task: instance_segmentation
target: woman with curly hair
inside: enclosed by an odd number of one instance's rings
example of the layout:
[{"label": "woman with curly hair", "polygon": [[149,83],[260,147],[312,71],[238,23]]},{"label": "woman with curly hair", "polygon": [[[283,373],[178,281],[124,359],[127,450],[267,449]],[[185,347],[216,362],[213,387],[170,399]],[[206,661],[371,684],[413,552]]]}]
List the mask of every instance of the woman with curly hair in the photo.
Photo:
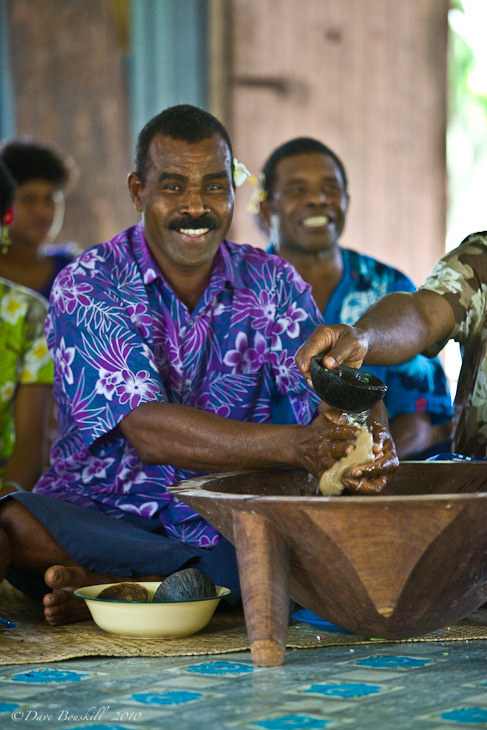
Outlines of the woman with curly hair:
[{"label": "woman with curly hair", "polygon": [[7,167],[17,186],[13,207],[14,218],[10,228],[11,245],[5,255],[0,260],[0,275],[37,291],[48,299],[55,276],[81,251],[74,243],[61,244],[53,243],[62,225],[64,213],[64,192],[72,178],[72,164],[53,148],[27,138],[6,140],[0,147],[0,159]]},{"label": "woman with curly hair", "polygon": [[[46,422],[49,410],[53,370],[44,335],[44,325],[48,305],[46,300],[33,291],[0,277],[0,493],[0,497],[18,490],[31,490],[40,475],[45,464],[46,434]],[[0,161],[0,252],[8,251],[10,243],[10,230],[13,220],[12,206],[15,196],[15,183],[6,166]]]}]

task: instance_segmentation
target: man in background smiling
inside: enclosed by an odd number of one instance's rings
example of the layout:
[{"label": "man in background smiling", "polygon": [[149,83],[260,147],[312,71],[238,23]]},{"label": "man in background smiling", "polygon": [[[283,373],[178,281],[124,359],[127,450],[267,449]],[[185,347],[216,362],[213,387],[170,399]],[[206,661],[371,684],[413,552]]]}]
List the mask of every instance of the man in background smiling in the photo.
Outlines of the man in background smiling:
[{"label": "man in background smiling", "polygon": [[[326,321],[353,324],[370,305],[391,291],[415,291],[413,283],[401,272],[366,255],[340,246],[339,242],[345,226],[349,203],[347,176],[343,163],[333,151],[316,139],[303,137],[293,139],[274,150],[263,166],[263,192],[259,214],[261,223],[270,236],[269,252],[276,253],[291,263],[312,287],[313,296]],[[452,412],[451,401],[444,373],[438,360],[418,356],[408,362],[394,367],[370,367],[371,371],[389,386],[385,401],[388,412],[391,433],[400,459],[410,458],[448,437]],[[293,415],[281,394],[275,394],[272,419],[277,423],[293,423]]]}]

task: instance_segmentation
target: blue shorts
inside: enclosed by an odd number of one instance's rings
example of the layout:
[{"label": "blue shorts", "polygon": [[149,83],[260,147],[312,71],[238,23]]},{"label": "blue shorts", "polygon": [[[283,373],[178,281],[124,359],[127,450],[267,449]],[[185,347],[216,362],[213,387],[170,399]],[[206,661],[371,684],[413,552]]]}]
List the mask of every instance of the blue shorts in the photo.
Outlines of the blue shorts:
[{"label": "blue shorts", "polygon": [[[163,526],[157,519],[145,519],[133,514],[119,519],[94,510],[78,506],[57,498],[25,492],[17,492],[4,497],[17,499],[45,528],[74,561],[90,571],[113,574],[122,578],[152,575],[164,576],[184,567],[196,567],[208,574],[215,584],[229,588],[232,592],[226,600],[234,606],[241,599],[235,547],[221,535],[219,544],[209,549],[194,547],[167,537]],[[41,597],[50,590],[38,576],[10,567],[6,576],[9,582],[28,596]]]}]

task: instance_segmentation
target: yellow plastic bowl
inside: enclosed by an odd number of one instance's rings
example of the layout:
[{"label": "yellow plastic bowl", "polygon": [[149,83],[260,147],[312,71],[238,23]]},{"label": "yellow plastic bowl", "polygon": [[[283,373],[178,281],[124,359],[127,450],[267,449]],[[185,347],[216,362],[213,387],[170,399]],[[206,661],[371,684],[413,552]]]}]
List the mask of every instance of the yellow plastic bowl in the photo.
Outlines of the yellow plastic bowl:
[{"label": "yellow plastic bowl", "polygon": [[[189,636],[199,631],[209,623],[221,598],[232,592],[227,588],[216,585],[217,597],[176,602],[130,602],[97,598],[98,594],[113,583],[83,587],[75,591],[74,595],[84,599],[96,624],[102,629],[110,633],[130,638],[169,639]],[[139,582],[148,589],[151,599],[160,584],[160,582]]]}]

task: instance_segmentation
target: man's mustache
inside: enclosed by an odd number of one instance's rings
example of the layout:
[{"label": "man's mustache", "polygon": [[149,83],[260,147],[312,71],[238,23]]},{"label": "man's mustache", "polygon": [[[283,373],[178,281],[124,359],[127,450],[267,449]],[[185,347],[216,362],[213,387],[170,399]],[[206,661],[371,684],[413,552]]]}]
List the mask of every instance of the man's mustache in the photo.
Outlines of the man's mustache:
[{"label": "man's mustache", "polygon": [[207,214],[204,214],[196,218],[188,215],[179,217],[171,222],[168,227],[172,230],[189,229],[194,229],[207,228],[214,231],[217,227],[217,223],[211,215]]}]

